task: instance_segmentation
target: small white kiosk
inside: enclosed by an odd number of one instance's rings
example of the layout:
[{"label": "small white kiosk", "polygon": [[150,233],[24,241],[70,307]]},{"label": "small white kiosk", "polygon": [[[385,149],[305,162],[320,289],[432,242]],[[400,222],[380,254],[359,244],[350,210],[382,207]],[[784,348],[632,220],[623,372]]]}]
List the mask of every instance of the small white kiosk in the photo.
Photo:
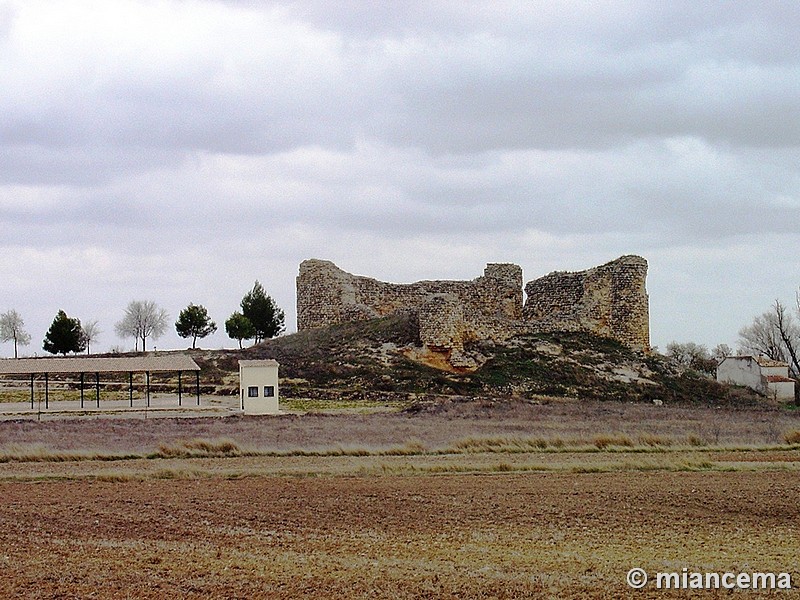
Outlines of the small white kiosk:
[{"label": "small white kiosk", "polygon": [[275,414],[279,413],[278,372],[279,363],[273,359],[265,360],[240,360],[239,364],[241,409],[248,415]]}]

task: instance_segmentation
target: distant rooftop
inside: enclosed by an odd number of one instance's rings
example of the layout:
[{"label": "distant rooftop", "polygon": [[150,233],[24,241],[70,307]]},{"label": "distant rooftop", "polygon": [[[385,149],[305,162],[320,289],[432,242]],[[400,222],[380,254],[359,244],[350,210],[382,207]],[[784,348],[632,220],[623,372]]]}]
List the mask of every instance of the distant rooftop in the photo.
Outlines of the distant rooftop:
[{"label": "distant rooftop", "polygon": [[79,373],[126,372],[195,371],[201,371],[199,367],[190,356],[182,354],[166,354],[135,357],[83,357],[0,359],[0,374]]},{"label": "distant rooftop", "polygon": [[788,363],[767,358],[762,356],[759,356],[754,358],[758,364],[763,367],[789,367]]},{"label": "distant rooftop", "polygon": [[730,356],[725,358],[736,360],[746,360],[755,361],[760,367],[789,367],[788,363],[767,358],[762,356],[744,355],[740,355],[736,356]]}]

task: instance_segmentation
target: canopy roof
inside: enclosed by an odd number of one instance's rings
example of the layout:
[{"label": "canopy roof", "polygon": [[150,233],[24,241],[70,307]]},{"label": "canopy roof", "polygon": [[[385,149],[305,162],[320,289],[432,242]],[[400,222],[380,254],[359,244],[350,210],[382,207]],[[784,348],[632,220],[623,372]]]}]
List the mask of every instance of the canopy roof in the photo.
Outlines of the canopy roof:
[{"label": "canopy roof", "polygon": [[79,373],[122,372],[195,371],[201,371],[199,367],[190,356],[182,354],[169,354],[132,357],[80,357],[44,358],[0,359],[0,374]]}]

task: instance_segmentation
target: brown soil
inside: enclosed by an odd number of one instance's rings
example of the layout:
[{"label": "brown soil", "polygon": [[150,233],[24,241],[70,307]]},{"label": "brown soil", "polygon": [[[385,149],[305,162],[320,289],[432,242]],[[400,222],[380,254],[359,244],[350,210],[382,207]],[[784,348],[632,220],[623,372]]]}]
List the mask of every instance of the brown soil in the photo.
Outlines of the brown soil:
[{"label": "brown soil", "polygon": [[[658,407],[617,403],[529,403],[482,400],[436,405],[423,414],[316,415],[245,418],[4,421],[0,427],[0,598],[689,598],[697,591],[629,590],[624,577],[633,566],[655,572],[791,572],[794,587],[800,586],[797,551],[800,510],[800,450],[782,443],[787,433],[800,429],[796,411]],[[171,450],[207,444],[286,453],[275,455],[182,457]],[[513,442],[532,438],[586,441],[584,450],[518,451]],[[601,450],[600,437],[637,443],[640,450]],[[703,598],[729,596],[729,591],[701,591]],[[661,437],[674,444],[647,451]],[[107,460],[110,454],[132,453],[126,460]],[[409,454],[381,452],[396,447],[409,449]],[[143,458],[159,448],[165,458]],[[777,594],[784,598],[800,597],[794,590]],[[766,593],[747,591],[747,597],[768,597]]]},{"label": "brown soil", "polygon": [[[415,476],[258,477],[235,480],[218,478],[101,482],[0,483],[0,598],[645,598],[690,597],[690,592],[627,589],[624,575],[635,565],[650,571],[792,571],[794,586],[800,585],[796,552],[800,517],[800,479],[796,472],[552,473]],[[701,593],[710,599],[729,595],[721,591]],[[780,597],[799,597],[795,590]]]}]

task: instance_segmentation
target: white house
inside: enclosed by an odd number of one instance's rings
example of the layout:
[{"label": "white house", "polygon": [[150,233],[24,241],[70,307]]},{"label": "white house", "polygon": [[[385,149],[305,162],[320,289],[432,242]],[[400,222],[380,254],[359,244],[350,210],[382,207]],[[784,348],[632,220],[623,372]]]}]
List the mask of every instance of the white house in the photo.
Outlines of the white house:
[{"label": "white house", "polygon": [[789,364],[763,357],[749,356],[731,356],[722,360],[717,368],[717,381],[727,383],[749,387],[768,396],[778,399],[793,399],[795,392],[795,380],[789,377]]},{"label": "white house", "polygon": [[277,414],[279,409],[278,372],[279,363],[272,359],[266,360],[239,360],[240,396],[241,407],[245,414],[259,415],[264,414]]}]

